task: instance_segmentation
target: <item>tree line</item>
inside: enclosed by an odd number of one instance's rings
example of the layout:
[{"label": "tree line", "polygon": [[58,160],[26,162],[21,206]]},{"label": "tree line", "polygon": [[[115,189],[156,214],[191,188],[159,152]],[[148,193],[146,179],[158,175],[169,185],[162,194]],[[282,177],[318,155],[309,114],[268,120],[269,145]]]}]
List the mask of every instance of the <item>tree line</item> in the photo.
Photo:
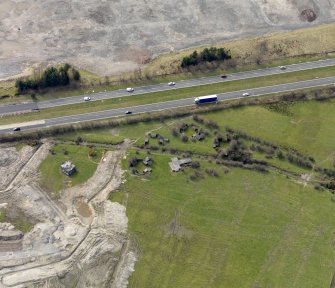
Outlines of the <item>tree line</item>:
[{"label": "tree line", "polygon": [[204,48],[199,54],[196,50],[191,54],[188,56],[183,57],[182,61],[181,62],[181,66],[182,68],[186,68],[190,66],[194,66],[204,62],[223,61],[227,59],[231,59],[231,55],[229,50],[225,50],[225,48],[221,48],[211,47],[209,48]]},{"label": "tree line", "polygon": [[36,78],[32,78],[20,79],[16,80],[15,86],[18,90],[18,93],[22,93],[28,90],[37,90],[52,87],[61,86],[65,86],[69,84],[71,80],[78,81],[80,80],[80,75],[79,71],[72,67],[68,64],[64,64],[58,68],[52,66],[43,71],[41,75]]}]

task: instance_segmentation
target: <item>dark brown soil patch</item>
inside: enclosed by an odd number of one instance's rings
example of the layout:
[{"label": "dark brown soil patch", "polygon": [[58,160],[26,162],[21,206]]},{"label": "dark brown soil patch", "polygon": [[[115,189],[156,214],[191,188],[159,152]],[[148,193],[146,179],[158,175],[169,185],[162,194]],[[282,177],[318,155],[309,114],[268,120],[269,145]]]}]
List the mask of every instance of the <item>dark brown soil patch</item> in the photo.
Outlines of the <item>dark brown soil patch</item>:
[{"label": "dark brown soil patch", "polygon": [[300,19],[303,21],[313,22],[317,17],[316,13],[311,9],[307,9],[303,10],[300,14]]},{"label": "dark brown soil patch", "polygon": [[84,217],[90,217],[92,214],[91,210],[86,202],[85,202],[81,199],[76,201],[76,206],[75,204],[76,209],[81,216]]}]

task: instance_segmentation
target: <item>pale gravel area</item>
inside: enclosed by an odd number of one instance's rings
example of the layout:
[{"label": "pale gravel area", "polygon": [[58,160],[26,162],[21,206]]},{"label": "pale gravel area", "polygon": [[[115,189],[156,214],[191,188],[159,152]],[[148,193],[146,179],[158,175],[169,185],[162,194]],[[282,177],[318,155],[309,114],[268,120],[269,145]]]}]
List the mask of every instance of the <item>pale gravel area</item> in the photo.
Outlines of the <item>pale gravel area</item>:
[{"label": "pale gravel area", "polygon": [[[0,79],[23,72],[32,65],[38,63],[52,63],[67,62],[103,75],[109,75],[134,69],[153,56],[202,44],[212,44],[233,38],[262,34],[273,31],[293,29],[335,21],[335,1],[323,0],[218,0],[138,0],[85,0],[85,4],[80,0],[1,0],[0,7]],[[318,17],[311,23],[303,20],[300,16],[305,9],[311,9]]]}]

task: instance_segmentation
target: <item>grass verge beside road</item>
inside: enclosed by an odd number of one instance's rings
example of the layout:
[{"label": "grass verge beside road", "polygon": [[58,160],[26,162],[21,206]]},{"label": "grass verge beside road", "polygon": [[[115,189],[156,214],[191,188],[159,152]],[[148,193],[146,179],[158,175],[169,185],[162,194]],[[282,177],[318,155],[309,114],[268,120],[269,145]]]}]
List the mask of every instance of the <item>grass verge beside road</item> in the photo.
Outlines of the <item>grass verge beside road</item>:
[{"label": "grass verge beside road", "polygon": [[26,114],[11,116],[4,116],[1,120],[1,124],[16,123],[42,119],[52,118],[62,116],[85,113],[94,112],[111,109],[166,101],[212,94],[239,90],[243,90],[260,87],[306,80],[310,79],[334,76],[335,74],[335,68],[334,66],[303,71],[281,74],[279,78],[278,75],[274,75],[249,79],[223,82],[192,87],[187,88],[173,89],[166,91],[156,92],[138,95],[122,97],[116,98],[70,105],[57,107],[33,112]]}]

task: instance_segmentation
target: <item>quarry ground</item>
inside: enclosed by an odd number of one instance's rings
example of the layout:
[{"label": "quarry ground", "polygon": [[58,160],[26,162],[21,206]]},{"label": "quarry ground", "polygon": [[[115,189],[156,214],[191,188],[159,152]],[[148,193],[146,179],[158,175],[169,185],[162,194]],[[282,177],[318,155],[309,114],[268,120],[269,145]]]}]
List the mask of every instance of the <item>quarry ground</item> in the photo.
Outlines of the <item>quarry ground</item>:
[{"label": "quarry ground", "polygon": [[39,0],[33,2],[26,0],[5,0],[0,2],[0,79],[19,74],[35,64],[68,62],[101,75],[109,75],[135,69],[159,54],[205,44],[213,44],[237,37],[257,35],[280,30],[287,30],[319,24],[333,22],[335,18],[335,2],[326,0],[283,0],[223,1],[189,0],[155,1],[151,0],[133,1],[104,1],[88,0],[83,6],[80,0],[61,1]]},{"label": "quarry ground", "polygon": [[[54,144],[49,141],[45,141],[40,147],[0,147],[0,170],[1,174],[0,193],[1,212],[14,217],[19,215],[32,222],[33,228],[30,232],[26,233],[22,239],[11,239],[7,242],[1,237],[0,264],[0,287],[106,287],[126,287],[128,277],[132,270],[136,259],[127,236],[127,219],[124,206],[107,201],[108,194],[121,184],[123,176],[119,163],[126,150],[122,148],[117,151],[109,151],[104,154],[93,176],[86,182],[71,188],[63,189],[58,199],[54,200],[40,187],[38,169],[42,161],[47,157]],[[0,235],[5,234],[1,229]]]}]

